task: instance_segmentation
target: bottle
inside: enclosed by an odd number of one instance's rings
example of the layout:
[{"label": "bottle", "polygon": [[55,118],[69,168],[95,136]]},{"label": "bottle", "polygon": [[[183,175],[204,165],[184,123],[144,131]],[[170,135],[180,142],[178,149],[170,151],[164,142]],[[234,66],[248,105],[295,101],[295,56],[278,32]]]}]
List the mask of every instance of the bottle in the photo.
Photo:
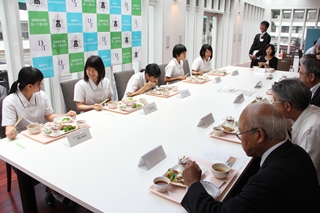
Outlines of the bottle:
[{"label": "bottle", "polygon": [[293,66],[290,66],[289,71],[290,72],[294,72],[294,70]]}]

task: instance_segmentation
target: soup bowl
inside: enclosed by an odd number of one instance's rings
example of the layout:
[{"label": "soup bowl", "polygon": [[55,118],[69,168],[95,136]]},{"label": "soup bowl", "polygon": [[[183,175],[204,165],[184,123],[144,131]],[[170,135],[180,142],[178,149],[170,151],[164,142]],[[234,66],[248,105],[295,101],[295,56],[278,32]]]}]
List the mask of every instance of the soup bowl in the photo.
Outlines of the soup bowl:
[{"label": "soup bowl", "polygon": [[222,163],[214,163],[211,168],[211,171],[214,176],[215,177],[221,179],[228,177],[230,171],[230,167],[226,164]]},{"label": "soup bowl", "polygon": [[27,126],[27,130],[32,134],[36,134],[40,132],[42,127],[42,125],[37,123],[32,123],[34,124],[31,124]]}]

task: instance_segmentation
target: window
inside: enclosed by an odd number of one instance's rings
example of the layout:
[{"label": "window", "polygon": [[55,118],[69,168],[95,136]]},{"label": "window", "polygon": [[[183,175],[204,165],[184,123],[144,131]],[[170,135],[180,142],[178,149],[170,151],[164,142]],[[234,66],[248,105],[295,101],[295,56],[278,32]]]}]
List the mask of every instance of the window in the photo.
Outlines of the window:
[{"label": "window", "polygon": [[271,10],[273,20],[274,19],[279,19],[280,17],[280,10]]},{"label": "window", "polygon": [[28,24],[29,23],[21,23],[21,29],[22,35],[22,39],[27,40],[25,39],[29,39]]},{"label": "window", "polygon": [[310,9],[308,10],[307,11],[307,19],[316,19],[316,17],[317,11],[314,9]]},{"label": "window", "polygon": [[204,0],[204,8],[207,8],[207,0]]},{"label": "window", "polygon": [[282,15],[283,19],[291,19],[291,10],[283,10],[283,15],[282,13],[283,17]]},{"label": "window", "polygon": [[214,0],[212,0],[211,7],[211,9],[214,9]]},{"label": "window", "polygon": [[281,28],[281,32],[284,33],[289,33],[289,28],[291,27],[287,26],[282,26]]},{"label": "window", "polygon": [[302,26],[293,26],[292,29],[292,33],[302,33]]},{"label": "window", "polygon": [[190,5],[190,0],[187,0],[186,3],[188,5]]},{"label": "window", "polygon": [[276,32],[277,25],[276,25],[274,21],[271,21],[271,32]]},{"label": "window", "polygon": [[304,17],[304,10],[294,10],[294,17],[292,18],[297,19],[303,19]]},{"label": "window", "polygon": [[196,0],[196,6],[199,6],[199,0]]}]

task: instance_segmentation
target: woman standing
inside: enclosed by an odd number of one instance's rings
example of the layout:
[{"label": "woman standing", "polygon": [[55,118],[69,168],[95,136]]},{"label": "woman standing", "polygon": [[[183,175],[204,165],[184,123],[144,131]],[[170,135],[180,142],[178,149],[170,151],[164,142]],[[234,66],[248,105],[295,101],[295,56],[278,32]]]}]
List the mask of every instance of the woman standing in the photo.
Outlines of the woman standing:
[{"label": "woman standing", "polygon": [[74,100],[79,111],[83,112],[91,110],[102,110],[102,106],[100,103],[108,98],[113,98],[113,92],[110,80],[105,77],[105,68],[102,60],[99,56],[93,55],[88,58],[85,65],[84,70],[84,78],[76,83],[74,91]]},{"label": "woman standing", "polygon": [[200,52],[200,56],[196,58],[193,62],[192,67],[192,75],[203,75],[204,72],[207,72],[212,70],[211,60],[212,58],[212,50],[213,52],[211,45],[207,44],[204,44],[201,49]]}]

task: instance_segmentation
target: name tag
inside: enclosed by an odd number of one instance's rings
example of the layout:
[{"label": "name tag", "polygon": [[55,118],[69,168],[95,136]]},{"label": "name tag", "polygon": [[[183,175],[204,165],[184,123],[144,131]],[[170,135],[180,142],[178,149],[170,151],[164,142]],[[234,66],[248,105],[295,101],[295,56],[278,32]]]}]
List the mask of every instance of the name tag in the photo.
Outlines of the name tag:
[{"label": "name tag", "polygon": [[221,77],[217,77],[213,79],[212,82],[213,83],[215,83],[216,84],[221,82]]},{"label": "name tag", "polygon": [[138,167],[149,170],[150,169],[156,165],[164,159],[166,158],[166,155],[162,146],[163,145],[160,145],[155,148],[151,150],[145,154],[141,157],[139,163],[138,162]]},{"label": "name tag", "polygon": [[245,99],[243,94],[241,94],[237,96],[233,103],[238,104],[242,103]]},{"label": "name tag", "polygon": [[157,107],[155,103],[155,102],[148,104],[142,107],[143,113],[146,115],[151,113],[157,111]]},{"label": "name tag", "polygon": [[260,42],[263,42],[265,40],[262,38],[260,38]]},{"label": "name tag", "polygon": [[67,135],[65,141],[64,140],[64,145],[69,146],[67,147],[72,147],[79,144],[84,142],[92,138],[88,127],[76,131]]},{"label": "name tag", "polygon": [[180,95],[182,99],[183,98],[187,97],[191,95],[190,91],[187,89],[180,91]]},{"label": "name tag", "polygon": [[233,71],[231,75],[234,76],[239,75],[239,74],[238,70],[234,70],[236,71]]},{"label": "name tag", "polygon": [[212,122],[213,124],[215,120],[214,119],[212,113],[209,113],[209,114],[201,118],[197,126],[198,127],[206,128],[212,124]]},{"label": "name tag", "polygon": [[263,86],[261,81],[257,82],[257,83],[254,88],[261,88]]}]

